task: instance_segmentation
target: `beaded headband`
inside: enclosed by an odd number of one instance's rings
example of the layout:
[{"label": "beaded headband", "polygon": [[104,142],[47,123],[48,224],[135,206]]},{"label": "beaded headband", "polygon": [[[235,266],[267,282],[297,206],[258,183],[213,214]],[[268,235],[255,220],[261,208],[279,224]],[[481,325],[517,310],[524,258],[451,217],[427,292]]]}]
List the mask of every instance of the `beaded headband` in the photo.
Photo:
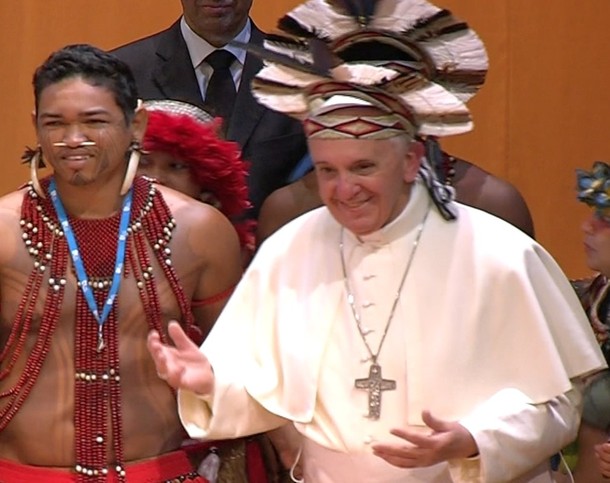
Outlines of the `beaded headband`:
[{"label": "beaded headband", "polygon": [[[324,82],[313,85],[308,91],[309,100],[310,104],[315,106],[303,123],[306,136],[320,138],[384,139],[406,134],[413,139],[416,123],[411,112],[401,103],[397,101],[382,90],[370,87],[359,87],[355,92],[352,85],[338,82]],[[367,112],[360,112],[354,115],[354,108],[365,107]]]},{"label": "beaded headband", "polygon": [[591,172],[580,169],[576,170],[578,191],[577,196],[578,200],[585,203],[596,210],[603,218],[610,218],[610,165],[601,161],[596,161]]}]

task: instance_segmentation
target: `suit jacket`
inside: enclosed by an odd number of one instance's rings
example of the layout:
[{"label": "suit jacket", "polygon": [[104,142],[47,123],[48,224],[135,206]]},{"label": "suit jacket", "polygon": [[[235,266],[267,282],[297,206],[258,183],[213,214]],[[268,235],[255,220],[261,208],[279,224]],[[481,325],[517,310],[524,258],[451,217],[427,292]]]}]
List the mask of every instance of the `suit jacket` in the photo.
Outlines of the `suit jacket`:
[{"label": "suit jacket", "polygon": [[[306,152],[306,143],[300,122],[266,108],[257,102],[251,93],[250,86],[252,79],[262,67],[262,61],[252,54],[248,54],[245,61],[241,81],[227,133],[227,138],[241,145],[243,158],[250,162],[248,183],[250,196],[253,206],[250,216],[255,218],[264,199],[274,190],[286,184],[293,169]],[[166,30],[115,49],[112,53],[131,67],[140,97],[145,100],[158,99],[173,99],[187,102],[205,108],[187,47],[180,30],[180,22],[178,21]],[[252,23],[251,42],[262,45],[264,34]]]}]

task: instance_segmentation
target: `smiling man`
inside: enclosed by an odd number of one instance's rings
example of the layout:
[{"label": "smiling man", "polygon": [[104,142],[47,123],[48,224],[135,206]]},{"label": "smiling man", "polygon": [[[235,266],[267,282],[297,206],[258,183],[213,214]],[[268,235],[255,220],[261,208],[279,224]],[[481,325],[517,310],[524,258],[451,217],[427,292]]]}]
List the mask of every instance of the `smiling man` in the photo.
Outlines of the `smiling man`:
[{"label": "smiling man", "polygon": [[[254,89],[261,102],[302,119],[324,205],[290,222],[264,242],[204,344],[198,349],[175,323],[168,326],[173,345],[164,344],[154,330],[148,339],[160,376],[178,390],[180,417],[190,435],[197,438],[232,437],[290,424],[299,432],[302,443],[302,470],[305,481],[320,483],[352,482],[552,482],[549,457],[576,436],[579,420],[581,378],[605,365],[570,283],[547,252],[527,235],[497,217],[453,201],[453,191],[438,180],[426,159],[418,155],[413,140],[419,135],[437,136],[464,133],[473,127],[467,107],[444,88],[417,73],[402,68],[389,47],[410,40],[377,27],[375,11],[361,11],[342,25],[352,27],[342,40],[348,45],[360,34],[373,44],[371,62],[339,62],[331,69],[294,70],[274,57],[257,77]],[[439,20],[443,31],[459,37],[465,24],[421,0],[401,0],[375,3],[388,18],[401,19],[401,13],[415,8],[423,15],[415,23],[426,31]],[[308,2],[301,12],[328,16],[320,22],[330,28],[343,11],[334,2]]]},{"label": "smiling man", "polygon": [[[179,422],[173,390],[156,376],[154,365],[146,351],[146,334],[152,329],[165,333],[168,318],[178,320],[190,335],[207,333],[241,275],[239,243],[233,226],[215,208],[141,178],[134,179],[147,113],[139,108],[135,84],[127,66],[107,53],[87,45],[73,45],[53,53],[34,73],[35,110],[33,116],[39,147],[30,153],[32,173],[31,185],[0,198],[0,313],[0,480],[4,483],[31,481],[84,482],[207,481],[196,474],[181,446],[186,435]],[[36,169],[43,158],[54,170],[51,176],[38,181]],[[206,243],[213,234],[216,244]]]},{"label": "smiling man", "polygon": [[250,163],[248,180],[249,194],[252,206],[248,216],[256,219],[261,203],[274,190],[288,183],[291,172],[306,152],[305,140],[300,124],[286,115],[271,110],[255,101],[250,89],[250,83],[263,64],[261,60],[241,48],[228,44],[231,40],[262,45],[265,35],[248,16],[253,0],[181,0],[183,16],[166,30],[115,49],[113,53],[130,66],[134,74],[140,96],[146,100],[173,99],[196,105],[223,119],[223,133],[227,139],[238,143],[242,150],[242,157]]}]

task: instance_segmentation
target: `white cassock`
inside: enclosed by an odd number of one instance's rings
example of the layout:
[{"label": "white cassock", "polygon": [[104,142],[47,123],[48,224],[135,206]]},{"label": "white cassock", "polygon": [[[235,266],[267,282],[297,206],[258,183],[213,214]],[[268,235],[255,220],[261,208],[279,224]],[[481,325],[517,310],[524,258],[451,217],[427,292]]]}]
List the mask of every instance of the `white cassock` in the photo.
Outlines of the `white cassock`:
[{"label": "white cassock", "polygon": [[[399,284],[409,258],[418,227],[428,210],[424,228],[378,359],[383,378],[396,381],[396,390],[382,391],[380,419],[367,418],[369,391],[355,388],[355,380],[369,376],[370,360],[347,301],[339,248],[342,228],[323,207],[293,221],[264,243],[202,347],[214,368],[216,383],[213,397],[205,398],[180,390],[180,414],[186,430],[195,438],[223,439],[265,431],[291,420],[304,436],[304,472],[308,483],[353,482],[550,481],[548,458],[577,436],[580,396],[573,383],[583,376],[606,366],[582,308],[565,276],[543,248],[514,227],[486,213],[458,204],[458,222],[446,222],[431,205],[424,187],[417,183],[406,208],[397,219],[380,231],[358,239],[346,231],[344,252],[349,279],[371,350],[377,352]],[[425,408],[440,419],[458,421],[470,431],[477,443],[480,456],[419,469],[400,469],[371,454],[372,442],[403,441],[389,434],[390,428],[407,427],[429,431],[420,418]]]}]

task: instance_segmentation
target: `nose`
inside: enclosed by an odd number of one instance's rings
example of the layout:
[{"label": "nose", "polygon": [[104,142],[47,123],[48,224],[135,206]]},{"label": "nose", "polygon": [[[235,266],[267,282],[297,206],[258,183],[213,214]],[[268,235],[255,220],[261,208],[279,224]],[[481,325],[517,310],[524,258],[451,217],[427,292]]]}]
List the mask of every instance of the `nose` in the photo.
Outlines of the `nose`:
[{"label": "nose", "polygon": [[585,219],[581,225],[581,227],[582,231],[586,234],[592,234],[593,230],[593,226],[591,217]]},{"label": "nose", "polygon": [[69,147],[75,148],[85,141],[89,141],[87,137],[83,132],[80,125],[76,124],[72,124],[67,127],[63,137],[63,142]]},{"label": "nose", "polygon": [[338,199],[350,199],[358,190],[358,186],[352,173],[348,172],[346,173],[342,173],[337,177],[336,192]]}]

